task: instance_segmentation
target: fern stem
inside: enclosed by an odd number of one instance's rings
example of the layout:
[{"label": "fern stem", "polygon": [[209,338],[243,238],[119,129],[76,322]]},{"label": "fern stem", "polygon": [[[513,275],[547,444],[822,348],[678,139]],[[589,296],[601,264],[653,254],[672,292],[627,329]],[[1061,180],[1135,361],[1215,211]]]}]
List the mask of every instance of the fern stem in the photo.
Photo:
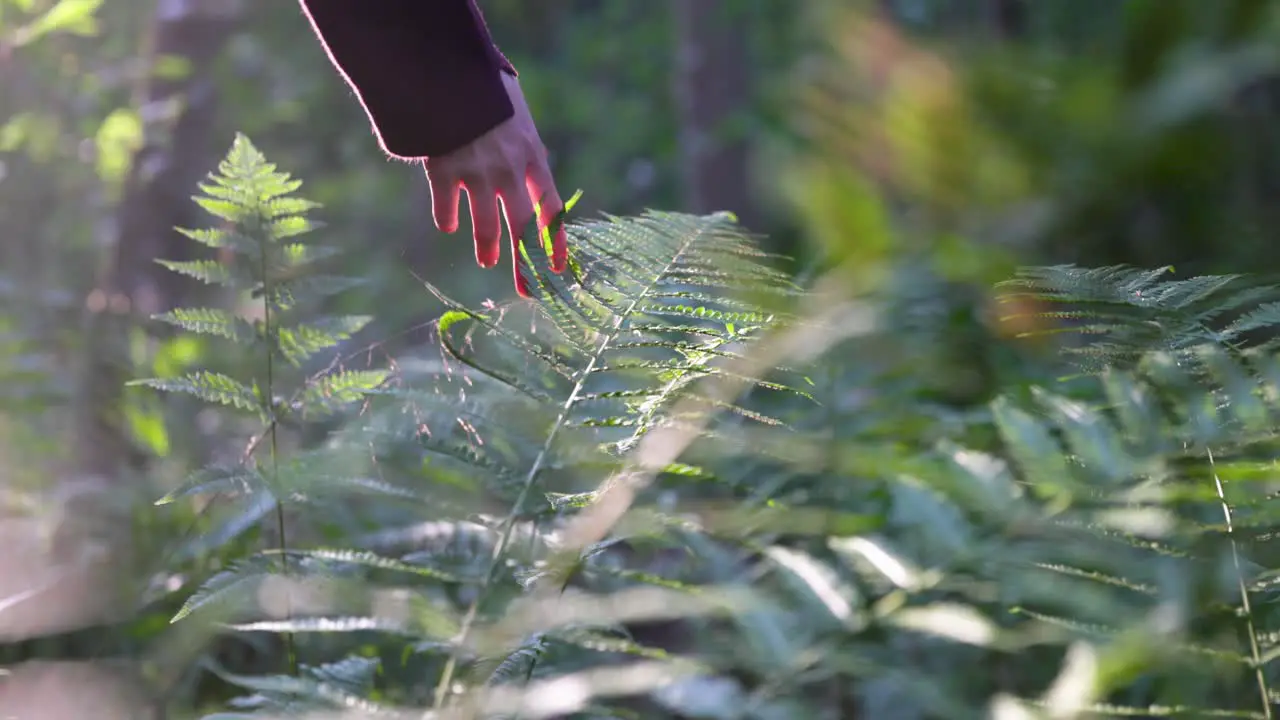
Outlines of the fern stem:
[{"label": "fern stem", "polygon": [[1223,510],[1227,532],[1230,537],[1233,564],[1241,597],[1242,608],[1245,618],[1256,682],[1261,696],[1263,716],[1269,719],[1273,717],[1271,706],[1271,698],[1267,681],[1265,677],[1255,623],[1248,590],[1241,567],[1237,544],[1234,535],[1231,511],[1225,495],[1225,486],[1216,470],[1215,460],[1211,449],[1206,449],[1216,488]]},{"label": "fern stem", "polygon": [[[273,344],[275,340],[271,312],[272,289],[270,285],[266,238],[259,238],[259,258],[262,283],[262,302],[264,317],[264,341],[266,350],[265,367],[265,388],[264,393],[268,416],[269,456],[273,482],[278,481],[278,424],[275,419],[274,360]],[[289,574],[288,548],[283,500],[278,494],[275,498],[275,512],[282,573],[287,581]],[[293,632],[285,632],[284,637],[286,655],[289,674],[298,675],[298,663]],[[285,604],[285,618],[291,618],[290,597],[286,591]]]},{"label": "fern stem", "polygon": [[617,336],[621,323],[615,323],[615,330],[603,340],[584,369],[556,419],[545,441],[528,472],[511,510],[503,523],[502,533],[495,544],[483,582],[463,619],[459,632],[455,649],[450,654],[436,688],[434,698],[434,709],[443,709],[449,695],[449,689],[456,671],[459,652],[465,646],[473,627],[482,601],[486,599],[488,591],[513,533],[516,519],[520,514],[531,490],[561,429],[568,418],[569,411],[576,402],[585,384],[585,380],[594,370],[608,343]]}]

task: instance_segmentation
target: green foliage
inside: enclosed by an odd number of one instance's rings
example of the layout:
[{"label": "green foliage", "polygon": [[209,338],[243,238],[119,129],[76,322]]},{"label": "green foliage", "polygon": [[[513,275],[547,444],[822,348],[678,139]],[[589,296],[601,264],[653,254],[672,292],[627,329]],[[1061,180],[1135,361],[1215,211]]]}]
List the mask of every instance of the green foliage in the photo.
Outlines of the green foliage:
[{"label": "green foliage", "polygon": [[[171,270],[244,296],[230,308],[179,308],[154,318],[192,334],[210,336],[262,353],[260,374],[247,382],[214,370],[200,369],[176,377],[145,379],[130,383],[166,392],[186,394],[211,404],[250,414],[260,423],[260,432],[235,463],[202,469],[165,500],[199,494],[246,496],[240,510],[188,550],[206,550],[234,539],[283,501],[290,473],[308,473],[299,460],[281,463],[275,453],[279,427],[334,416],[383,383],[385,371],[347,369],[334,364],[320,373],[301,374],[303,364],[349,340],[369,322],[370,317],[323,314],[324,301],[359,283],[357,279],[324,273],[320,262],[334,254],[327,247],[299,240],[317,226],[306,214],[318,206],[295,195],[301,184],[269,163],[244,135],[239,135],[215,174],[199,187],[204,193],[194,201],[221,222],[213,228],[180,231],[195,242],[224,253],[218,260],[159,261]],[[260,469],[255,452],[264,438],[271,457],[266,470]]]},{"label": "green foliage", "polygon": [[[95,14],[104,0],[59,0],[50,7],[8,33],[7,43],[13,46],[20,47],[38,40],[47,35],[55,33],[66,33],[78,35],[95,35],[98,31],[98,21]],[[17,11],[30,12],[34,9],[32,2],[26,0],[12,3]],[[4,14],[0,5],[0,17]]]},{"label": "green foliage", "polygon": [[[504,678],[535,653],[527,646],[512,656],[473,657],[461,646],[442,644],[458,627],[482,637],[546,552],[557,524],[588,502],[599,480],[626,465],[639,440],[656,428],[682,426],[697,418],[672,414],[681,400],[701,399],[698,382],[729,373],[724,361],[742,357],[753,342],[788,318],[779,308],[800,292],[724,214],[702,217],[655,213],[639,218],[614,218],[574,225],[571,270],[561,277],[547,271],[545,251],[527,251],[525,270],[540,299],[475,312],[430,289],[447,307],[436,325],[445,355],[439,363],[397,361],[391,381],[379,390],[360,419],[319,447],[276,460],[269,475],[246,461],[206,468],[164,499],[168,502],[211,493],[237,494],[254,514],[238,516],[203,539],[203,550],[229,540],[279,497],[317,503],[320,496],[387,498],[416,507],[404,519],[432,520],[447,540],[430,553],[420,549],[398,556],[361,548],[318,553],[289,552],[288,571],[280,575],[279,555],[265,556],[213,577],[179,615],[197,621],[208,608],[234,606],[249,617],[240,627],[302,633],[391,629],[417,637],[416,652],[462,660],[463,676]],[[285,198],[298,186],[267,164],[241,137],[198,203],[233,225],[186,235],[206,245],[234,250],[249,262],[214,267],[201,261],[166,265],[212,284],[247,285],[265,300],[265,322],[255,323],[216,309],[181,309],[159,318],[187,330],[239,342],[266,343],[287,360],[312,337],[281,321],[280,281],[267,257],[281,256],[282,226],[310,206]],[[315,581],[326,587],[359,570],[412,580],[409,603],[434,608],[436,635],[418,636],[422,609],[396,623],[374,613],[382,590],[375,584],[338,603],[361,613],[262,619],[263,583],[278,579],[286,588]],[[212,403],[250,411],[273,426],[285,407],[306,419],[323,400],[356,400],[374,389],[363,371],[331,374],[307,384],[290,402],[268,407],[262,378],[251,384],[203,369],[181,378],[143,381],[154,388],[192,394]],[[780,428],[780,421],[742,403],[717,405],[738,423]],[[752,378],[758,392],[805,397],[780,378]],[[696,481],[708,474],[694,466],[672,465],[665,476]],[[505,507],[504,515],[463,523],[467,508]],[[435,588],[454,589],[453,612],[440,608]],[[535,645],[567,642],[557,630]],[[330,318],[305,327],[346,328]],[[644,654],[634,642],[617,646]],[[461,617],[481,616],[480,628]]]},{"label": "green foliage", "polygon": [[[548,273],[545,252],[526,248],[528,277],[538,299],[472,310],[427,287],[445,306],[436,328],[442,354],[399,357],[382,373],[335,372],[272,405],[261,400],[279,379],[244,383],[209,370],[150,384],[249,411],[270,426],[306,417],[323,397],[323,415],[360,398],[362,410],[324,438],[260,467],[246,460],[205,468],[165,501],[225,492],[264,512],[283,499],[299,504],[295,537],[327,527],[323,542],[254,553],[207,579],[174,620],[294,636],[307,664],[283,675],[215,674],[250,694],[235,703],[244,716],[343,708],[372,716],[430,704],[468,716],[785,718],[841,715],[906,718],[1141,716],[1266,717],[1273,687],[1273,471],[1280,422],[1280,369],[1267,336],[1276,286],[1235,276],[1163,280],[1166,270],[1026,268],[1004,288],[1037,315],[1089,339],[1077,349],[1096,371],[1071,388],[1033,387],[1025,401],[1006,394],[983,408],[943,410],[891,366],[856,372],[833,337],[880,349],[920,347],[922,324],[828,326],[798,311],[816,298],[780,273],[728,217],[653,213],[572,224],[570,272]],[[268,318],[256,325],[216,311],[178,311],[165,318],[187,330],[270,347],[270,358],[301,360],[308,342],[283,342],[286,328],[347,328],[340,320],[289,321],[266,258],[280,252],[276,221],[309,208],[289,196],[297,188],[240,138],[202,203],[235,225],[194,238],[256,258],[208,279],[245,278]],[[806,338],[834,349],[807,369],[764,366],[731,401],[717,400],[714,384],[751,366],[778,336]],[[568,543],[575,525],[622,484],[638,494],[604,541],[581,548]],[[652,442],[685,443],[649,484],[636,481]],[[202,549],[216,549],[236,533],[223,529],[204,535]]]},{"label": "green foliage", "polygon": [[1253,338],[1264,336],[1254,352],[1271,353],[1280,343],[1273,334],[1280,323],[1280,293],[1269,279],[1236,275],[1201,276],[1180,280],[1166,280],[1173,268],[1147,270],[1125,267],[1087,269],[1069,265],[1022,269],[1014,279],[1001,284],[1007,300],[1029,300],[1022,307],[1037,307],[1042,309],[1017,316],[1031,319],[1029,326],[1047,325],[1056,329],[1093,336],[1087,345],[1070,350],[1085,362],[1085,369],[1096,371],[1107,367],[1128,366],[1155,350],[1169,353],[1178,364],[1196,366],[1206,359],[1202,353],[1206,345],[1240,354]]}]

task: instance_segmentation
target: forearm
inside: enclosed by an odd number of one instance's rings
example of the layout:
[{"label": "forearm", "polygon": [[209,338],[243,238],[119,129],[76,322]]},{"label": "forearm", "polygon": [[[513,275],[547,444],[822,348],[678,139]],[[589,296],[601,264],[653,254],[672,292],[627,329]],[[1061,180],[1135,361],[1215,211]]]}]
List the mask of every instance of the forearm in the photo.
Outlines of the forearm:
[{"label": "forearm", "polygon": [[499,73],[515,71],[494,45],[474,0],[299,0],[332,61],[360,98],[384,149],[394,156],[409,158],[437,156],[462,147],[512,116],[513,109]]}]

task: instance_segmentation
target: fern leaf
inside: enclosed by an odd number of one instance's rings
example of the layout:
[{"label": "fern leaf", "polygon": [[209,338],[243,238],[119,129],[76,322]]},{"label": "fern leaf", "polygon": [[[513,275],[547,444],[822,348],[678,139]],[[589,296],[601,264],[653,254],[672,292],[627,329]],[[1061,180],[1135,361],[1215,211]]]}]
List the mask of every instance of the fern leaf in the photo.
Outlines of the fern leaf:
[{"label": "fern leaf", "polygon": [[336,316],[288,327],[278,327],[273,330],[281,354],[287,361],[296,366],[323,350],[334,347],[348,340],[373,320],[372,316]]},{"label": "fern leaf", "polygon": [[210,530],[203,533],[190,542],[184,544],[176,554],[181,558],[195,558],[224,547],[245,533],[256,527],[270,513],[276,509],[278,504],[274,494],[265,486],[261,489],[253,492],[239,502],[226,517],[219,522]]},{"label": "fern leaf", "polygon": [[366,370],[362,371],[341,371],[326,375],[308,384],[293,404],[305,418],[319,418],[329,416],[342,410],[352,404],[360,401],[383,384],[388,376],[388,372],[380,370]]},{"label": "fern leaf", "polygon": [[418,576],[422,578],[451,583],[456,583],[462,581],[454,575],[420,565],[412,564],[372,553],[349,550],[337,550],[315,549],[313,550],[291,550],[287,554],[342,565],[350,565],[390,571]]},{"label": "fern leaf", "polygon": [[406,622],[387,617],[357,616],[336,616],[334,617],[316,617],[294,618],[286,620],[266,620],[234,624],[229,627],[241,632],[264,632],[280,634],[302,634],[306,633],[327,634],[340,634],[375,631],[381,633],[417,636],[421,631]]},{"label": "fern leaf", "polygon": [[270,218],[283,218],[289,216],[299,215],[321,207],[319,203],[296,197],[280,197],[294,191],[290,187],[282,185],[274,190],[268,190],[263,196],[269,199],[265,204],[264,209],[266,216]]},{"label": "fern leaf", "polygon": [[259,243],[252,238],[233,229],[227,228],[216,228],[194,229],[176,228],[176,231],[188,238],[213,249],[230,249],[242,255],[251,255],[257,251]]},{"label": "fern leaf", "polygon": [[179,261],[157,260],[157,263],[172,271],[192,278],[208,285],[216,285],[224,287],[236,287],[239,279],[234,271],[221,262],[209,260]]},{"label": "fern leaf", "polygon": [[247,321],[224,310],[209,308],[179,308],[172,311],[154,316],[154,319],[179,327],[188,332],[197,334],[217,336],[240,343],[247,343],[256,339],[257,334],[253,326]]},{"label": "fern leaf", "polygon": [[150,387],[165,392],[172,392],[189,394],[211,403],[218,404],[263,415],[264,411],[257,391],[224,374],[207,371],[198,371],[176,379],[151,379],[132,381],[128,384]]},{"label": "fern leaf", "polygon": [[267,296],[267,301],[274,312],[282,313],[338,295],[365,284],[364,279],[321,274],[306,274],[300,276],[274,279],[268,293],[261,283],[256,284],[250,294],[256,299]]},{"label": "fern leaf", "polygon": [[497,685],[509,683],[522,683],[528,679],[538,661],[547,652],[547,641],[544,635],[536,634],[525,643],[502,659],[488,674],[487,685]]},{"label": "fern leaf", "polygon": [[217,573],[202,584],[198,590],[189,597],[170,622],[176,623],[202,610],[220,608],[220,614],[230,614],[255,606],[257,601],[252,599],[265,578],[274,576],[279,569],[278,564],[263,558],[253,558],[233,565],[230,569]]},{"label": "fern leaf", "polygon": [[222,680],[233,686],[256,693],[264,701],[262,710],[278,712],[286,716],[296,716],[299,710],[349,710],[376,717],[390,714],[391,710],[364,697],[372,685],[377,666],[375,661],[363,658],[348,658],[342,661],[317,667],[301,666],[301,676],[274,675],[270,676],[250,676],[229,672],[215,663],[209,663],[210,670]]},{"label": "fern leaf", "polygon": [[192,474],[181,486],[167,494],[154,504],[158,505],[169,504],[183,498],[209,494],[245,494],[265,487],[263,479],[256,469],[237,464],[228,466],[215,465],[204,468]]}]

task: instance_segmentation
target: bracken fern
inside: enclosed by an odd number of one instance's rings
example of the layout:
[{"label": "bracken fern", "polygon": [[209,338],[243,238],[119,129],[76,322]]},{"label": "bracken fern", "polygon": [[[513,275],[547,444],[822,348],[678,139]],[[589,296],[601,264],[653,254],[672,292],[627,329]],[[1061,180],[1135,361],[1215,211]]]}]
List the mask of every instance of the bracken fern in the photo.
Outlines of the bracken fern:
[{"label": "bracken fern", "polygon": [[301,368],[308,360],[346,340],[371,320],[368,316],[325,315],[318,312],[320,302],[357,285],[358,280],[316,272],[316,265],[333,254],[329,248],[300,240],[316,226],[306,215],[318,206],[295,195],[301,184],[269,163],[245,136],[237,136],[226,158],[200,187],[203,194],[194,201],[219,221],[213,228],[179,231],[192,240],[222,254],[216,259],[159,262],[169,269],[245,297],[234,297],[232,308],[179,308],[155,318],[190,333],[214,337],[261,355],[257,374],[245,381],[214,370],[201,369],[176,377],[145,379],[132,383],[163,391],[192,395],[207,403],[245,413],[259,423],[253,439],[237,458],[201,469],[160,501],[160,505],[196,495],[236,498],[236,509],[216,527],[185,549],[188,554],[218,548],[254,526],[275,509],[280,548],[287,546],[282,505],[298,488],[293,476],[311,476],[305,457],[281,459],[278,444],[279,429],[331,415],[383,382],[384,372],[335,370],[307,376]]},{"label": "bracken fern", "polygon": [[[281,548],[247,557],[207,581],[182,610],[185,621],[231,619],[240,630],[298,634],[319,661],[287,676],[219,675],[251,693],[236,704],[246,716],[344,708],[353,716],[456,717],[699,718],[1270,717],[1277,635],[1272,544],[1280,373],[1268,336],[1275,286],[1237,276],[1161,282],[1163,270],[1030,268],[1003,289],[1059,306],[1040,317],[1081,333],[1086,377],[1071,387],[1044,387],[947,414],[912,385],[860,371],[859,352],[906,353],[917,339],[909,328],[864,323],[810,369],[769,368],[730,401],[707,393],[705,380],[725,377],[779,332],[804,327],[792,301],[806,296],[724,215],[651,214],[574,223],[570,271],[547,273],[544,248],[524,247],[524,269],[537,299],[471,310],[426,286],[445,307],[437,325],[440,352],[397,357],[382,374],[349,376],[362,410],[320,444],[280,458],[270,474],[247,462],[205,470],[178,494],[261,487],[251,497],[314,500],[310,522],[344,518],[329,546]],[[613,483],[626,482],[646,439],[673,428],[696,435],[676,462],[664,466],[602,543],[566,548],[565,526]],[[333,397],[313,381],[274,403],[256,386],[199,374],[159,384],[254,412],[269,426],[311,416],[307,398]],[[212,312],[184,315],[183,326],[229,336],[227,316]],[[235,207],[270,207],[271,191],[239,189]],[[266,177],[261,160],[245,158],[236,178]],[[277,297],[270,285],[249,274],[261,297]],[[242,340],[272,337],[251,324]],[[332,495],[362,502],[317,503]],[[549,561],[570,553],[568,568]]]},{"label": "bracken fern", "polygon": [[[189,600],[180,618],[218,607],[236,617],[239,629],[289,632],[388,631],[416,638],[409,648],[440,658],[435,705],[451,704],[455,681],[505,683],[552,649],[572,646],[648,654],[605,619],[578,629],[531,629],[529,644],[479,651],[481,630],[502,620],[501,608],[534,574],[562,519],[593,500],[590,489],[626,462],[637,441],[653,429],[690,421],[670,414],[677,401],[696,395],[697,380],[726,372],[724,364],[785,318],[779,308],[800,292],[725,214],[702,217],[655,213],[639,218],[607,218],[570,227],[574,256],[565,276],[548,273],[541,248],[524,248],[524,269],[538,300],[473,311],[428,288],[446,307],[437,325],[443,353],[438,361],[399,358],[361,417],[320,447],[280,460],[268,483],[247,463],[207,469],[169,498],[252,487],[249,505],[262,508],[266,498],[308,496],[317,486],[398,501],[386,520],[414,521],[401,535],[381,526],[350,550],[290,550],[286,573],[269,556],[249,559],[213,578]],[[200,203],[234,222],[275,228],[277,198],[297,187],[270,170],[242,137],[224,164],[216,198]],[[149,384],[255,412],[270,428],[284,417],[308,417],[314,400],[338,387],[332,375],[307,385],[291,399],[265,404],[261,389],[205,372]],[[265,336],[219,310],[187,311],[165,317],[191,330],[244,340]],[[214,282],[244,282],[224,268],[193,262],[172,268]],[[739,402],[720,405],[738,419],[768,426],[779,422]],[[230,247],[242,235],[201,232],[190,236],[215,247]],[[271,272],[250,277],[262,298],[279,297]],[[701,468],[673,464],[666,473],[677,478],[710,477]],[[762,392],[797,393],[778,379],[754,378]],[[401,580],[390,586],[349,581],[353,572]],[[287,598],[288,618],[263,606],[267,596]],[[296,360],[297,341],[277,344],[280,356]],[[377,377],[359,374],[359,391],[371,391]],[[404,613],[382,613],[395,596]],[[278,318],[283,308],[267,302],[267,311]],[[294,201],[291,212],[310,209]],[[289,256],[314,257],[311,249]]]}]

